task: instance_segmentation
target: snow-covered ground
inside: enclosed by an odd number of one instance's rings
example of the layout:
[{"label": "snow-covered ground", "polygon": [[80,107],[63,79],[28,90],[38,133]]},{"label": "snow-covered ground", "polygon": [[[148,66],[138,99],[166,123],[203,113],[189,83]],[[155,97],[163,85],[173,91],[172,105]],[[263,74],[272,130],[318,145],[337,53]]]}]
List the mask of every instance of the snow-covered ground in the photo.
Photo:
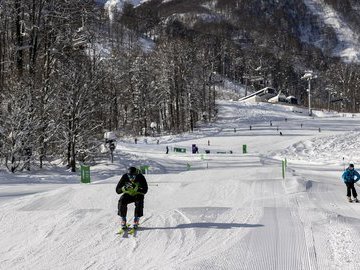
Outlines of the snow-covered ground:
[{"label": "snow-covered ground", "polygon": [[[360,161],[358,152],[359,146],[360,116],[318,112],[314,118],[292,112],[290,106],[219,101],[219,120],[211,125],[203,125],[193,133],[155,138],[139,138],[139,143],[135,145],[132,138],[118,141],[114,165],[106,161],[90,168],[93,182],[89,184],[79,184],[79,176],[71,174],[57,167],[36,171],[29,175],[0,172],[0,269],[228,269],[359,269],[360,204],[351,204],[346,201],[345,187],[340,179],[345,163],[355,162],[355,167]],[[149,185],[141,227],[135,237],[123,238],[116,234],[120,222],[117,216],[117,201],[119,196],[115,192],[115,187],[122,173],[130,166],[150,165],[150,173],[146,175]],[[187,148],[187,153],[165,153],[165,146]],[[282,179],[281,162],[285,157],[288,162],[286,178]],[[191,144],[198,144],[200,154],[190,154]],[[247,144],[248,154],[242,154],[243,144]],[[133,206],[129,206],[129,218],[132,218]],[[205,154],[205,150],[210,150],[210,154]]]}]

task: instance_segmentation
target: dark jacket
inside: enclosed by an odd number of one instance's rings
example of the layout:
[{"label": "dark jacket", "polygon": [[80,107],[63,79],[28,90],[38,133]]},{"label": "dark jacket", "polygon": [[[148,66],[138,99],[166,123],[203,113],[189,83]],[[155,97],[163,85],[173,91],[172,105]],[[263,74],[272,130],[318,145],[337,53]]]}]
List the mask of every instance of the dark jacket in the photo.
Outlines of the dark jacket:
[{"label": "dark jacket", "polygon": [[148,187],[147,182],[145,178],[142,174],[137,174],[134,180],[135,181],[131,181],[128,174],[123,174],[119,182],[116,187],[116,190],[117,194],[127,193],[126,190],[132,189],[136,189],[136,194],[129,194],[133,196],[139,194],[146,194],[148,190]]}]

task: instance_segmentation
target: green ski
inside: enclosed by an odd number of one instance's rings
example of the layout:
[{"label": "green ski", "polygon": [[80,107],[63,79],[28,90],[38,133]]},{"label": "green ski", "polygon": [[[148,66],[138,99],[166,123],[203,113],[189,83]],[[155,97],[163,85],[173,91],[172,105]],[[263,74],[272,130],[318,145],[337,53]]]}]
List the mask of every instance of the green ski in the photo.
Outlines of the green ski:
[{"label": "green ski", "polygon": [[125,235],[129,230],[130,226],[128,223],[125,227],[121,227],[117,233],[119,235]]},{"label": "green ski", "polygon": [[139,227],[140,226],[134,226],[127,232],[130,234],[134,236],[135,236],[137,231]]}]

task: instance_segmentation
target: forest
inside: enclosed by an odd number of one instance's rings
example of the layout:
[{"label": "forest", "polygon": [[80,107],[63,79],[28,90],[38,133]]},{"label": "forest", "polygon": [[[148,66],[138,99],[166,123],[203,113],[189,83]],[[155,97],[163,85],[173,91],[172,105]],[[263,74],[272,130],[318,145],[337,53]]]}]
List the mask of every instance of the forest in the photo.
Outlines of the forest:
[{"label": "forest", "polygon": [[[126,3],[121,10],[112,10],[111,14],[101,5],[89,0],[2,0],[0,4],[0,163],[11,172],[30,170],[30,163],[36,163],[41,169],[45,162],[60,158],[71,171],[76,172],[76,162],[84,162],[96,156],[103,141],[103,132],[114,131],[120,136],[128,136],[171,134],[192,131],[199,122],[213,122],[216,118],[216,88],[226,79],[238,84],[245,84],[251,89],[256,90],[266,86],[271,86],[297,97],[305,106],[307,101],[306,83],[300,79],[306,69],[312,69],[319,75],[314,84],[314,107],[353,112],[359,112],[360,68],[357,63],[346,63],[335,57],[329,57],[318,48],[300,42],[295,29],[296,19],[291,20],[283,7],[266,11],[277,16],[263,17],[255,13],[258,8],[243,1],[230,1],[211,7],[218,12],[209,20],[199,19],[199,14],[204,14],[204,7],[194,6],[188,1],[179,1],[177,5],[165,4],[159,8],[159,1],[155,0],[138,7]],[[325,36],[331,39],[333,33],[327,28]],[[174,10],[182,14],[186,11],[187,16],[179,17]],[[151,130],[150,123],[156,123],[156,130]],[[260,76],[263,80],[251,80]]]}]

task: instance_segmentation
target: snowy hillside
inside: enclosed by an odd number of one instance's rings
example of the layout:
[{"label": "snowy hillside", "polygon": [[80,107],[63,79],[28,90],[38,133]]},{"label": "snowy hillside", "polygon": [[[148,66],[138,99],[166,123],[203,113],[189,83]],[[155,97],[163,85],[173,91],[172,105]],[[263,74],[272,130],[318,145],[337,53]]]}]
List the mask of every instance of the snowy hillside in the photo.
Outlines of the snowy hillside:
[{"label": "snowy hillside", "polygon": [[104,5],[105,9],[109,12],[108,13],[112,22],[114,14],[114,10],[116,10],[121,11],[124,4],[125,3],[129,3],[135,6],[136,6],[149,0],[105,0],[102,2],[106,5]]},{"label": "snowy hillside", "polygon": [[[273,31],[278,31],[284,35],[289,33],[287,45],[291,47],[291,39],[296,40],[301,43],[307,43],[321,49],[325,55],[339,57],[346,62],[360,62],[360,57],[358,20],[360,20],[359,8],[355,1],[348,0],[340,1],[313,0],[293,1],[264,1],[260,0],[230,1],[214,1],[210,0],[198,1],[177,0],[179,1],[131,0],[133,4],[141,9],[142,3],[146,2],[144,10],[152,9],[162,18],[169,23],[175,20],[180,21],[192,29],[199,31],[209,31],[209,26],[219,23],[229,23],[241,29],[241,35],[237,30],[232,34],[234,40],[241,40],[252,39],[263,46],[269,46],[265,39],[272,38]],[[123,0],[109,0],[106,4],[107,9],[116,6],[121,9]]]},{"label": "snowy hillside", "polygon": [[[78,184],[79,177],[56,168],[25,174],[12,175],[0,171],[0,239],[0,269],[220,269],[285,269],[357,269],[360,264],[359,249],[360,226],[359,220],[360,204],[351,204],[346,201],[345,186],[340,179],[345,163],[352,162],[357,166],[360,161],[358,153],[359,145],[360,116],[342,115],[331,113],[315,112],[318,116],[313,118],[293,112],[290,106],[219,101],[219,118],[213,125],[204,125],[192,133],[175,136],[170,135],[157,138],[139,138],[138,144],[133,144],[133,138],[125,138],[118,142],[114,165],[105,160],[91,168],[92,184]],[[122,237],[115,234],[119,229],[120,221],[117,215],[117,201],[119,197],[115,192],[115,186],[127,166],[150,165],[150,172],[147,176],[149,191],[145,199],[144,216],[141,220],[139,230],[135,236]],[[165,153],[165,146],[187,148],[187,153]],[[286,157],[288,162],[285,179],[282,178],[281,162]],[[190,154],[191,144],[198,144],[200,154]],[[242,153],[243,145],[247,145],[248,154]],[[127,218],[132,219],[132,204]]]},{"label": "snowy hillside", "polygon": [[104,0],[107,7],[112,6],[119,6],[117,7],[121,8],[125,2],[129,3],[135,6],[139,5],[139,4],[147,1],[149,0]]},{"label": "snowy hillside", "polygon": [[334,30],[337,36],[339,43],[335,49],[334,55],[338,56],[349,62],[360,62],[360,46],[359,35],[351,29],[344,18],[340,15],[332,8],[322,0],[304,0],[304,2],[308,7],[316,16],[320,17],[323,22]]}]

